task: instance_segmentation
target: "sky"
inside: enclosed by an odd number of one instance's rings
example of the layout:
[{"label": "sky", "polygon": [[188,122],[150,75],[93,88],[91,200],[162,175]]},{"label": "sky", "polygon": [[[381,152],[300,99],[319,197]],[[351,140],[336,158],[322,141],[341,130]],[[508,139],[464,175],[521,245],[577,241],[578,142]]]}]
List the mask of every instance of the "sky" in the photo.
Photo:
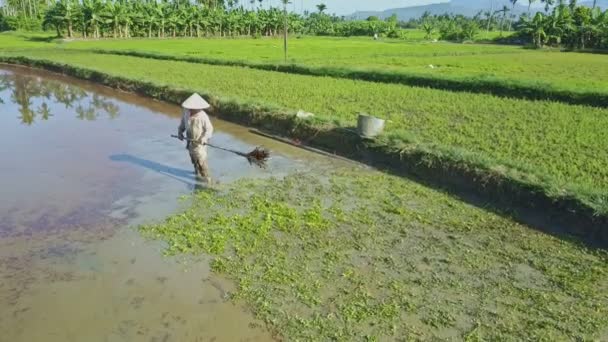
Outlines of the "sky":
[{"label": "sky", "polygon": [[[339,15],[351,14],[356,11],[369,10],[375,11],[393,8],[408,7],[428,4],[433,3],[448,2],[448,0],[323,0],[322,2],[326,4],[328,8],[327,11],[330,13],[335,13]],[[303,0],[304,3],[304,7],[310,7],[309,10],[316,9],[314,1],[310,0]],[[297,2],[302,0],[292,0]]]},{"label": "sky", "polygon": [[[313,11],[317,11],[316,4],[324,3],[327,7],[326,13],[341,15],[347,15],[352,14],[357,11],[381,11],[392,8],[398,8],[425,5],[435,3],[449,2],[449,0],[290,0],[289,10],[302,14],[303,10]],[[281,0],[263,0],[265,8],[267,5],[278,6],[281,4]],[[249,0],[241,0],[243,2],[248,4]],[[537,4],[532,6],[541,6],[537,0]],[[527,3],[525,0],[519,2]]]},{"label": "sky", "polygon": [[[391,8],[408,7],[413,6],[424,5],[432,3],[449,2],[449,0],[289,0],[293,3],[289,5],[291,10],[301,13],[302,9],[312,11],[316,11],[316,5],[322,3],[327,4],[327,13],[342,15],[347,15],[355,12],[364,10],[379,11]],[[281,3],[278,0],[270,0],[270,1],[273,5]],[[264,0],[266,4],[269,0]]]}]

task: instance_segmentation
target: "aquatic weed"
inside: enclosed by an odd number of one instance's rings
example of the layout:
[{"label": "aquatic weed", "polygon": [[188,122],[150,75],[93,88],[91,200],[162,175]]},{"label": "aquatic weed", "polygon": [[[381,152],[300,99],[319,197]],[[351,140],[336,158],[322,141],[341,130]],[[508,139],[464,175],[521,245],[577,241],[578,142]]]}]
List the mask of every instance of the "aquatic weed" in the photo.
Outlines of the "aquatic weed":
[{"label": "aquatic weed", "polygon": [[[380,176],[376,171],[341,171],[328,175],[329,183],[311,175],[292,175],[280,180],[246,180],[228,186],[212,198],[203,195],[204,207],[193,202],[193,208],[157,224],[141,227],[143,233],[167,241],[170,253],[208,253],[214,255],[212,269],[234,280],[238,286],[231,299],[250,305],[258,317],[285,338],[299,340],[351,340],[407,338],[427,340],[441,338],[446,331],[454,332],[454,337],[468,340],[507,339],[540,339],[597,338],[608,324],[608,299],[597,288],[608,288],[608,273],[605,253],[589,250],[579,245],[541,234],[509,220],[460,202],[443,193],[391,176]],[[299,191],[303,198],[330,198],[332,203],[325,207],[320,200],[305,201],[286,195]]]}]

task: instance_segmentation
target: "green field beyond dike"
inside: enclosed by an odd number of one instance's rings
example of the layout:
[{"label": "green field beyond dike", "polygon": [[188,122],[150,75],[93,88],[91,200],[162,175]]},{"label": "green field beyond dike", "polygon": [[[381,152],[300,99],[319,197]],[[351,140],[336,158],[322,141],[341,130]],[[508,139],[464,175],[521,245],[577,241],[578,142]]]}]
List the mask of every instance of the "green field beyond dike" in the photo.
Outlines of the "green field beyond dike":
[{"label": "green field beyond dike", "polygon": [[[528,50],[518,46],[506,46],[483,44],[467,44],[416,42],[405,43],[398,41],[374,42],[367,38],[353,38],[347,39],[306,37],[291,40],[288,62],[302,67],[321,68],[318,74],[325,72],[328,76],[346,74],[350,70],[369,73],[368,77],[372,80],[374,72],[378,73],[377,80],[387,79],[399,84],[398,77],[390,78],[390,75],[407,75],[430,78],[437,83],[444,79],[471,83],[470,91],[475,92],[475,84],[479,81],[479,88],[493,83],[497,86],[503,83],[505,92],[510,87],[519,86],[546,92],[553,91],[572,92],[573,96],[587,93],[608,95],[608,60],[605,55],[582,53],[564,53],[557,51]],[[79,41],[66,44],[66,48],[146,52],[168,56],[198,58],[234,62],[243,62],[249,65],[263,63],[277,66],[283,64],[282,41],[275,39],[264,39],[260,40],[244,39],[221,40],[217,39],[201,40],[192,39],[162,40],[137,39],[133,40]],[[604,105],[608,107],[608,97],[603,97]]]}]

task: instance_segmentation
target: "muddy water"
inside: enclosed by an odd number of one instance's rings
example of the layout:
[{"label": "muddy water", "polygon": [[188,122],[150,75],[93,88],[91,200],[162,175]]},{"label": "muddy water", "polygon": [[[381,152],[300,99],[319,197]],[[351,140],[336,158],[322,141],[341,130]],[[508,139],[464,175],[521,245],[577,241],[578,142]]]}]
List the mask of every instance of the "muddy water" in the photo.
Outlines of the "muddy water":
[{"label": "muddy water", "polygon": [[[178,107],[43,72],[0,65],[0,281],[0,341],[264,341],[273,339],[263,326],[244,308],[227,301],[227,295],[233,288],[229,282],[210,273],[206,258],[163,258],[161,244],[142,239],[133,227],[140,223],[161,218],[185,205],[177,199],[205,187],[195,181],[187,154],[182,143],[168,136],[175,133],[179,118]],[[333,161],[251,134],[245,128],[216,120],[215,144],[247,151],[258,145],[270,148],[274,154],[267,171],[252,168],[240,157],[216,150],[209,150],[212,176],[218,182],[229,182],[242,177],[280,176],[297,170],[322,171],[333,166]]]}]

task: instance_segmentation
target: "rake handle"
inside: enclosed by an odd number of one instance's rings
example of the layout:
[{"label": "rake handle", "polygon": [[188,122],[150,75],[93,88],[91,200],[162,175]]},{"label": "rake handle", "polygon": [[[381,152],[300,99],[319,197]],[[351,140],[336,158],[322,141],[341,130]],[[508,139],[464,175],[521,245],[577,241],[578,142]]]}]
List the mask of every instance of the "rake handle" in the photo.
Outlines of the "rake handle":
[{"label": "rake handle", "polygon": [[[241,152],[225,148],[217,146],[207,143],[203,144],[205,145],[214,148],[222,150],[236,154],[240,156],[247,157],[247,155]],[[189,142],[190,142],[194,141],[192,139],[184,138],[182,139],[185,140]],[[171,135],[171,137],[179,139],[180,138],[176,135]]]}]

